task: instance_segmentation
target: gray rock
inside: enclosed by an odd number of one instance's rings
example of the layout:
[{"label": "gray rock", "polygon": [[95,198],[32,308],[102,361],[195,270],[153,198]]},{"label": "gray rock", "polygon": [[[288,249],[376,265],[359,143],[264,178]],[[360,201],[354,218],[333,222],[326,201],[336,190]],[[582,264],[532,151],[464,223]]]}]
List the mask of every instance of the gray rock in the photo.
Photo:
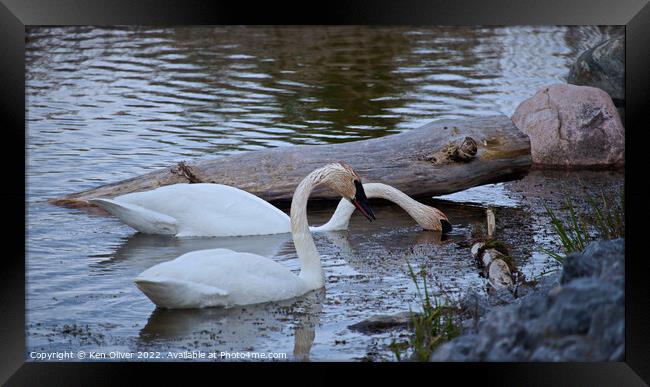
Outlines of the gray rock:
[{"label": "gray rock", "polygon": [[616,106],[624,106],[625,94],[625,41],[623,36],[621,36],[604,41],[597,45],[587,50],[580,55],[571,68],[566,81],[571,84],[596,87],[603,90],[608,93],[613,100]]},{"label": "gray rock", "polygon": [[530,358],[531,361],[556,362],[576,361],[578,359],[593,361],[604,361],[608,359],[607,355],[598,344],[589,338],[579,335],[571,335],[558,338],[545,340],[533,353]]},{"label": "gray rock", "polygon": [[541,294],[532,294],[524,300],[522,308],[518,308],[518,317],[524,320],[530,320],[535,319],[542,316],[546,312],[548,308],[547,301],[548,301],[546,296]]},{"label": "gray rock", "polygon": [[[430,358],[434,361],[620,361],[624,358],[624,239],[592,242],[582,253],[570,255],[564,263],[561,285],[555,277],[542,281],[537,292],[530,292],[510,305],[494,307],[480,318],[476,332],[463,335],[439,347]],[[486,305],[476,293],[463,300],[470,308],[485,309]]]},{"label": "gray rock", "polygon": [[602,282],[598,279],[593,277],[578,278],[563,286],[549,297],[550,305],[545,317],[547,322],[546,327],[547,332],[562,334],[586,334],[590,327],[593,315],[597,308],[607,305],[616,305],[623,302],[623,292],[611,284]]},{"label": "gray rock", "polygon": [[622,285],[625,276],[624,259],[621,258],[624,253],[624,239],[620,238],[612,241],[605,241],[601,243],[593,243],[587,246],[583,253],[574,253],[567,256],[563,265],[563,271],[561,281],[564,284],[575,278],[594,276],[604,281],[616,283],[618,285]]},{"label": "gray rock", "polygon": [[608,344],[614,347],[620,344],[620,338],[625,336],[625,315],[624,306],[619,304],[609,304],[598,308],[593,314],[588,335],[594,339],[603,340]]},{"label": "gray rock", "polygon": [[469,290],[465,295],[459,302],[459,306],[464,313],[470,318],[477,320],[485,314],[490,307],[488,299],[480,294],[473,290]]},{"label": "gray rock", "polygon": [[443,345],[432,355],[431,361],[467,361],[466,359],[470,356],[476,345],[478,337],[477,335],[470,334],[459,337],[454,341],[454,345]]}]

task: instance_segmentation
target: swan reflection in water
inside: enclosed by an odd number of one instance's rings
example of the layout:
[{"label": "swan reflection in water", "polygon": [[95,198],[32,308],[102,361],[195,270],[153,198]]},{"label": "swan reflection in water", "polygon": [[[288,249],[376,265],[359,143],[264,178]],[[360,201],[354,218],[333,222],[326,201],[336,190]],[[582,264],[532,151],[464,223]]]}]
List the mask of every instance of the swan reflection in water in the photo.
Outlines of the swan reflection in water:
[{"label": "swan reflection in water", "polygon": [[[272,257],[282,260],[295,253],[291,241],[291,233],[254,236],[220,237],[190,238],[179,238],[167,236],[136,233],[125,239],[109,258],[95,263],[96,267],[103,268],[112,265],[128,265],[131,269],[144,270],[158,263],[172,260],[182,255],[192,251],[221,248]],[[348,239],[348,231],[320,232],[317,239],[323,238],[341,252],[347,254],[353,254],[354,250]]]},{"label": "swan reflection in water", "polygon": [[[181,309],[171,309],[155,308],[139,335],[140,342],[144,345],[162,341],[176,345],[182,350],[189,345],[203,345],[202,350],[219,352],[224,351],[287,352],[293,351],[293,360],[307,361],[316,335],[316,329],[320,322],[325,294],[325,289],[319,289],[290,300],[227,308]],[[293,350],[287,339],[293,336]]]},{"label": "swan reflection in water", "polygon": [[139,233],[135,233],[125,240],[123,244],[119,246],[111,258],[97,263],[102,266],[121,264],[127,264],[133,268],[142,271],[158,263],[172,260],[182,255],[192,251],[221,248],[267,256],[276,256],[291,239],[291,234],[280,234],[253,236],[237,237],[182,238],[159,235],[154,235]]}]

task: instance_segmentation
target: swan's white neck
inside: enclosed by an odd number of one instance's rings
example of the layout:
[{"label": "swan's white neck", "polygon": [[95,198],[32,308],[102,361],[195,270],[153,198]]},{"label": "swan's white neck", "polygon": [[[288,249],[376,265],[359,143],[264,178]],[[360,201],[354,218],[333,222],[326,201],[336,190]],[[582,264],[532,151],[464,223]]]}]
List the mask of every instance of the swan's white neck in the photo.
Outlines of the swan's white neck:
[{"label": "swan's white neck", "polygon": [[368,183],[368,189],[364,184],[364,189],[368,197],[376,197],[388,200],[398,205],[404,210],[417,222],[422,225],[426,223],[427,220],[426,213],[429,207],[415,200],[401,191],[389,185],[378,183]]},{"label": "swan's white neck", "polygon": [[[365,183],[363,185],[367,198],[380,198],[388,200],[398,205],[403,209],[417,222],[422,225],[426,225],[428,220],[427,215],[428,206],[423,205],[402,192],[388,185],[380,183]],[[330,231],[347,230],[350,219],[355,210],[355,206],[346,199],[341,199],[332,217],[326,224],[316,227],[312,227],[312,231]]]},{"label": "swan's white neck", "polygon": [[[311,230],[315,232],[328,231],[348,230],[349,221],[356,208],[349,200],[343,198],[339,203],[334,213],[328,222],[320,226],[312,226]],[[368,195],[367,191],[365,195]],[[364,189],[365,192],[365,186]]]},{"label": "swan's white neck", "polygon": [[312,172],[303,179],[296,189],[292,199],[290,215],[291,230],[295,248],[301,264],[301,270],[299,276],[306,284],[311,289],[317,289],[324,286],[324,272],[322,268],[320,256],[316,248],[313,238],[309,229],[307,215],[307,204],[309,196],[313,188],[322,183],[327,174],[327,168],[323,167]]}]

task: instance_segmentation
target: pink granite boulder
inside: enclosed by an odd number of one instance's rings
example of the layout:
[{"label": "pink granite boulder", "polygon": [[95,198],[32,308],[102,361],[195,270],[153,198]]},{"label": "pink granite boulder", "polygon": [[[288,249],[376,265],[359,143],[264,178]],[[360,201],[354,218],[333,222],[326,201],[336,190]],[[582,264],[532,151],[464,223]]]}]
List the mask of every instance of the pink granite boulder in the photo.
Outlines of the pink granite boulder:
[{"label": "pink granite boulder", "polygon": [[514,124],[530,138],[533,163],[546,166],[567,167],[603,167],[624,165],[624,128],[615,106],[607,93],[598,88],[565,84],[556,84],[544,88],[532,97],[522,102],[517,108],[512,117]]}]

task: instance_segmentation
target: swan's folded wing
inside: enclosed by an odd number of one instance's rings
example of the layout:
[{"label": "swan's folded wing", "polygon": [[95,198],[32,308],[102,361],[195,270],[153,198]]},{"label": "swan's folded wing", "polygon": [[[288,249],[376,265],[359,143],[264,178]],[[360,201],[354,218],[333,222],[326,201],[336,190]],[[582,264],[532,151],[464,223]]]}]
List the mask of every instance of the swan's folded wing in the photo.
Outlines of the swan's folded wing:
[{"label": "swan's folded wing", "polygon": [[161,307],[172,308],[192,308],[214,306],[228,306],[226,299],[229,294],[229,292],[220,288],[200,283],[165,277],[155,277],[139,276],[134,281],[139,289],[157,305]]},{"label": "swan's folded wing", "polygon": [[[290,232],[290,223],[288,215],[264,200],[247,192],[234,187],[213,184],[198,187],[192,192],[197,195],[202,193],[201,198],[209,198],[201,200],[197,197],[197,202],[202,204],[194,213],[187,212],[177,215],[184,219],[191,217],[192,229],[197,232],[202,231],[209,235],[233,236],[238,235],[260,235]],[[191,219],[187,219],[189,224]]]},{"label": "swan's folded wing", "polygon": [[289,216],[280,210],[264,200],[238,188],[217,184],[198,183],[194,184],[176,184],[160,187],[152,191],[136,192],[120,196],[115,200],[121,203],[126,203],[146,208],[152,211],[170,216],[178,220],[178,229],[177,236],[220,236],[259,235],[289,232],[290,228]]},{"label": "swan's folded wing", "polygon": [[100,198],[89,199],[90,203],[97,205],[106,210],[113,215],[118,218],[124,223],[141,232],[151,234],[166,234],[173,235],[178,232],[178,223],[176,219],[172,217],[131,203],[119,202],[115,200]]}]

